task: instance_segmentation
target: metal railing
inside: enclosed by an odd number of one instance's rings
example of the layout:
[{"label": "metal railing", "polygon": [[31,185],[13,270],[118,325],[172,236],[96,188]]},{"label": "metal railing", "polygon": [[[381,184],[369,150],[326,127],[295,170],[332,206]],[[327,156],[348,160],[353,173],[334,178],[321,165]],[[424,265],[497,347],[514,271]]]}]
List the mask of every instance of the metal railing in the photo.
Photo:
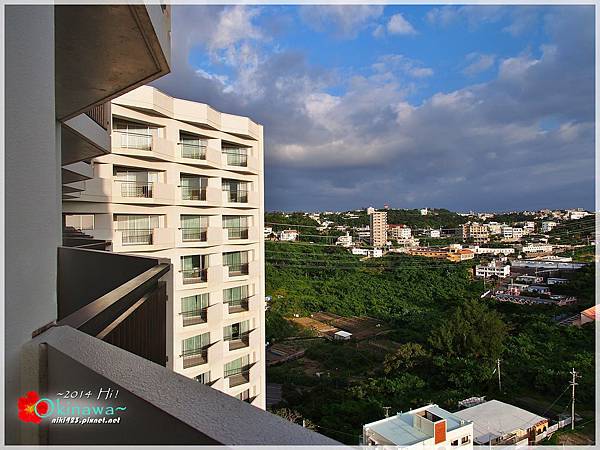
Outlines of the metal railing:
[{"label": "metal railing", "polygon": [[248,311],[249,307],[249,299],[252,297],[250,296],[238,299],[230,299],[223,302],[228,305],[228,312],[233,313],[245,311]]},{"label": "metal railing", "polygon": [[139,133],[124,131],[113,130],[114,137],[120,148],[125,148],[129,149],[150,151],[152,150],[153,136],[148,134]]},{"label": "metal railing", "polygon": [[204,145],[192,144],[184,142],[180,142],[179,144],[181,147],[181,158],[187,158],[205,160],[206,158],[206,153],[207,147]]},{"label": "metal railing", "polygon": [[224,374],[224,378],[229,378],[229,387],[233,387],[241,385],[250,382],[250,369],[251,365],[248,365],[241,368],[225,370]]},{"label": "metal railing", "polygon": [[122,245],[148,245],[152,244],[153,240],[153,230],[151,229],[136,230],[136,229],[122,229],[118,230],[122,233]]},{"label": "metal railing", "polygon": [[247,167],[248,163],[248,157],[247,153],[239,153],[235,151],[228,151],[224,149],[223,152],[226,156],[227,165],[234,166],[243,167]]},{"label": "metal railing", "polygon": [[241,264],[236,264],[225,266],[228,267],[228,272],[229,276],[237,276],[248,275],[249,273],[249,264],[247,263],[239,263]]},{"label": "metal railing", "polygon": [[244,332],[234,336],[229,336],[223,340],[229,342],[229,351],[247,347],[249,346],[250,335],[251,331]]},{"label": "metal railing", "polygon": [[144,198],[153,198],[153,182],[139,182],[135,181],[115,180],[121,184],[121,197]]},{"label": "metal railing", "polygon": [[240,189],[234,190],[227,190],[227,189],[223,191],[226,192],[226,199],[228,202],[237,203],[247,203],[248,201],[248,192],[249,191]]},{"label": "metal railing", "polygon": [[206,200],[206,188],[202,187],[181,186],[181,192],[182,200],[202,200],[202,201]]},{"label": "metal railing", "polygon": [[207,281],[207,269],[194,268],[196,269],[182,270],[183,280],[183,284],[189,284],[205,282]]},{"label": "metal railing", "polygon": [[182,236],[182,241],[207,241],[207,227],[203,227],[199,228],[181,228]]},{"label": "metal railing", "polygon": [[110,102],[106,102],[106,103],[96,106],[85,112],[85,114],[104,129],[108,130],[110,126],[111,112],[111,106]]},{"label": "metal railing", "polygon": [[183,358],[183,368],[187,368],[199,365],[206,364],[208,361],[208,350],[206,346],[202,348],[184,351],[180,356]]},{"label": "metal railing", "polygon": [[197,324],[204,323],[207,321],[207,308],[200,309],[183,311],[180,314],[183,320],[183,326],[189,326]]},{"label": "metal railing", "polygon": [[228,233],[228,239],[248,239],[249,233],[249,228],[247,227],[225,227]]}]

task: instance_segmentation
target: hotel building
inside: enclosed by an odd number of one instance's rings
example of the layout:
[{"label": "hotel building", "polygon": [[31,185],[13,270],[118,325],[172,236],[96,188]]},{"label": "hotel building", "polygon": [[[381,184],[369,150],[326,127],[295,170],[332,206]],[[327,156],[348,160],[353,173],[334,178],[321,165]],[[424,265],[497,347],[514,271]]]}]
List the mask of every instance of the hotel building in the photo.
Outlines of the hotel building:
[{"label": "hotel building", "polygon": [[370,221],[370,241],[372,246],[377,247],[384,247],[387,242],[387,211],[377,211],[373,210],[369,211]]},{"label": "hotel building", "polygon": [[263,133],[262,127],[247,118],[218,112],[207,105],[171,97],[152,87],[142,86],[112,101],[112,152],[92,159],[93,178],[85,182],[82,191],[65,196],[63,206],[65,226],[80,230],[93,238],[110,241],[112,252],[154,257],[170,264],[173,268],[167,282],[167,366],[175,371],[261,408],[265,408],[264,262]]}]

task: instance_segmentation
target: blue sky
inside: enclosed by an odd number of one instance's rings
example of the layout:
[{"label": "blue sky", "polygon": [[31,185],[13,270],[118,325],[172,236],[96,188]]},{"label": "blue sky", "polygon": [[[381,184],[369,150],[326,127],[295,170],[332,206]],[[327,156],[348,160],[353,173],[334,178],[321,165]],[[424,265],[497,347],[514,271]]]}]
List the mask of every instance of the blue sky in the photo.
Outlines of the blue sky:
[{"label": "blue sky", "polygon": [[265,126],[266,207],[270,210],[354,209],[365,205],[403,207],[444,207],[457,210],[500,210],[579,206],[594,209],[594,6],[341,6],[236,6],[173,6],[173,72],[154,84],[172,95],[211,104],[219,110],[249,116]]}]

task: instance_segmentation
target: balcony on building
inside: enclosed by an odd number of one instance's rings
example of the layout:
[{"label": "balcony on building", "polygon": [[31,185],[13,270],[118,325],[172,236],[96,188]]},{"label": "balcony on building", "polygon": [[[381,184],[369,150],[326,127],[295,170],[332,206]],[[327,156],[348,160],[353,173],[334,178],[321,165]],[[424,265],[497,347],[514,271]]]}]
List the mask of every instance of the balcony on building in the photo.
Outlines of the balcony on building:
[{"label": "balcony on building", "polygon": [[224,201],[227,203],[248,203],[248,187],[249,183],[242,181],[230,179],[222,179],[222,187],[224,195]]},{"label": "balcony on building", "polygon": [[228,343],[228,347],[229,351],[237,350],[239,349],[248,347],[250,343],[250,335],[254,329],[250,329],[250,320],[245,320],[245,321],[232,324],[224,327],[223,330],[223,340]]},{"label": "balcony on building", "polygon": [[249,293],[249,285],[244,285],[223,290],[223,303],[226,307],[229,314],[232,314],[242,312],[249,311],[249,302],[251,297],[252,297]]},{"label": "balcony on building", "polygon": [[228,387],[230,388],[242,385],[250,382],[250,370],[256,363],[250,363],[250,355],[245,355],[224,365],[224,378],[228,380]]},{"label": "balcony on building", "polygon": [[245,276],[249,275],[248,251],[237,251],[233,252],[227,252],[223,253],[223,264],[225,272],[225,278],[226,280],[232,277],[236,277]]},{"label": "balcony on building", "polygon": [[185,174],[180,174],[180,181],[181,199],[187,201],[200,201],[205,202],[207,199],[208,178],[197,175]]},{"label": "balcony on building", "polygon": [[209,305],[209,293],[205,293],[183,297],[181,299],[181,310],[180,314],[182,318],[182,323],[183,327],[191,326],[207,322]]},{"label": "balcony on building", "polygon": [[248,224],[250,219],[248,216],[238,216],[224,215],[222,218],[222,223],[224,231],[224,236],[226,240],[245,240],[249,239],[249,228]]},{"label": "balcony on building", "polygon": [[180,148],[180,154],[181,158],[184,158],[198,160],[206,160],[207,154],[207,140],[199,136],[195,136],[191,134],[182,132],[180,135],[180,140],[178,144]]},{"label": "balcony on building", "polygon": [[182,269],[182,279],[184,285],[202,283],[206,283],[208,280],[208,256],[204,255],[190,255],[181,257]]},{"label": "balcony on building", "polygon": [[199,334],[186,339],[182,340],[182,351],[181,355],[183,367],[184,369],[201,365],[208,363],[208,350],[211,345],[210,340],[210,332]]},{"label": "balcony on building", "polygon": [[163,137],[164,133],[164,128],[156,125],[134,121],[130,119],[126,119],[114,117],[112,125],[112,153],[141,157],[149,159],[170,160],[174,157],[174,150],[172,144]]},{"label": "balcony on building", "polygon": [[203,242],[207,240],[208,220],[208,216],[192,215],[181,215],[180,222],[181,220],[181,237],[183,242]]}]

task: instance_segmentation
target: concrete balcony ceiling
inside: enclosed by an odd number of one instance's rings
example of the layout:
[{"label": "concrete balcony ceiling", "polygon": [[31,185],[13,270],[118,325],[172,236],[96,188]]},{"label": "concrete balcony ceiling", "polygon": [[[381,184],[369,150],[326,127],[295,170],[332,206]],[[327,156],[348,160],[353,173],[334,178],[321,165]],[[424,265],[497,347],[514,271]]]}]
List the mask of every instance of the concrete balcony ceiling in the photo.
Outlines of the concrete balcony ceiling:
[{"label": "concrete balcony ceiling", "polygon": [[151,81],[169,72],[170,48],[170,8],[159,5],[56,5],[55,9],[56,39],[55,45],[56,59],[56,111],[58,120],[66,120],[86,111],[93,106],[103,103],[131,89]]}]

